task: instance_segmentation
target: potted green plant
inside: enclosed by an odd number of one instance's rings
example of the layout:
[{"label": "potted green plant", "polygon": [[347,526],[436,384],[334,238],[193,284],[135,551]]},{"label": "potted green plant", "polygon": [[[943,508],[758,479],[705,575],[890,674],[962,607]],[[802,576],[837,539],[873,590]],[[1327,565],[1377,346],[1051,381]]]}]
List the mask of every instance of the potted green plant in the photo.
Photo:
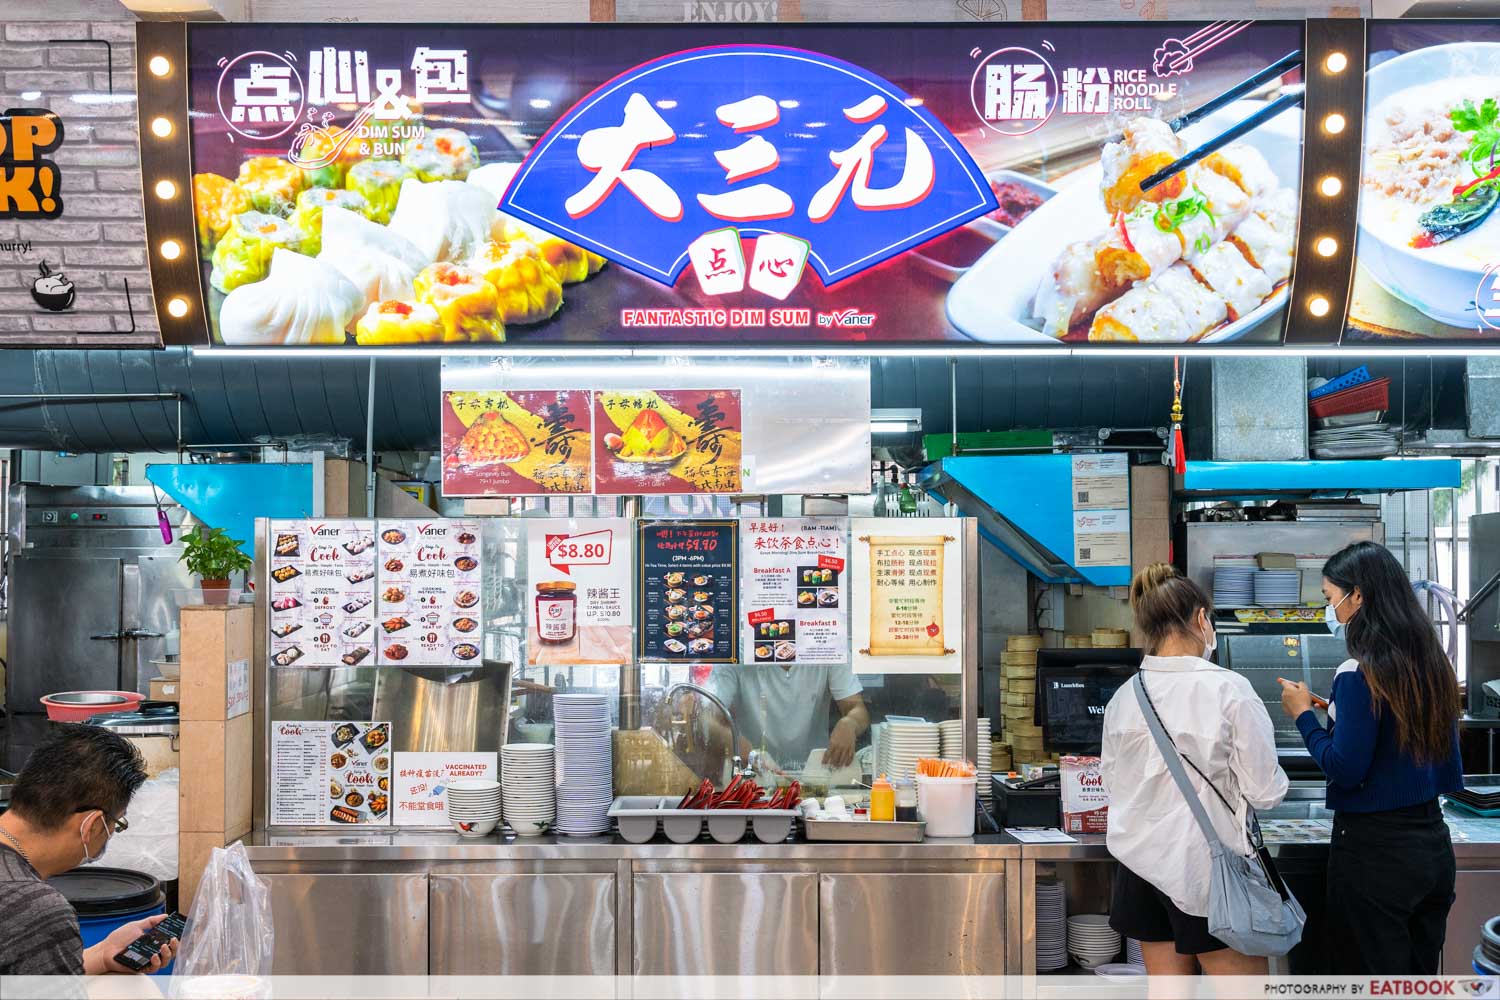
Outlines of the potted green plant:
[{"label": "potted green plant", "polygon": [[228,604],[229,577],[233,572],[249,570],[253,564],[251,559],[240,550],[241,541],[233,539],[224,528],[202,528],[184,535],[184,549],[179,558],[191,572],[199,577],[206,604]]}]

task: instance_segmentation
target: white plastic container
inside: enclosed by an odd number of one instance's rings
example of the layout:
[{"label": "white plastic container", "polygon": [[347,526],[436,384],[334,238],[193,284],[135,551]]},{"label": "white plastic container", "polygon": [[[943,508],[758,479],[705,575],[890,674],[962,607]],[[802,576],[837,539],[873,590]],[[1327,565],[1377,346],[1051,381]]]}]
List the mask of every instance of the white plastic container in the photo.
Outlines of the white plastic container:
[{"label": "white plastic container", "polygon": [[926,822],[926,837],[973,837],[975,830],[975,810],[977,777],[937,778],[917,775],[918,814]]}]

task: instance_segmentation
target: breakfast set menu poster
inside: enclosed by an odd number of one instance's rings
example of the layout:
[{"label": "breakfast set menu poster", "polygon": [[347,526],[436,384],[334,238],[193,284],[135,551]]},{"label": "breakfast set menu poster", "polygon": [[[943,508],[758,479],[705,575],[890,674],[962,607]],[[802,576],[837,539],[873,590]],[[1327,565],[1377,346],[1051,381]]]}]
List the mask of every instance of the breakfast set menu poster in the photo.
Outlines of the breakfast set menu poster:
[{"label": "breakfast set menu poster", "polygon": [[758,518],[741,521],[740,539],[743,567],[742,595],[743,663],[793,663],[826,664],[847,662],[848,616],[846,597],[847,519],[809,517],[777,519]]},{"label": "breakfast set menu poster", "polygon": [[[1280,343],[1295,246],[1306,74],[1289,56],[1305,47],[1300,19],[865,25],[810,24],[561,25],[189,24],[186,87],[203,305],[210,341],[240,347],[480,345],[498,350],[594,346],[987,345]],[[1267,112],[1228,147],[1141,190],[1140,183],[1258,112]],[[1171,126],[1267,70],[1267,78],[1201,118]]]},{"label": "breakfast set menu poster", "polygon": [[738,655],[737,591],[739,580],[739,522],[732,520],[645,522],[638,524],[636,582],[639,603],[637,625],[638,658],[644,661],[686,661],[698,663],[734,663]]}]

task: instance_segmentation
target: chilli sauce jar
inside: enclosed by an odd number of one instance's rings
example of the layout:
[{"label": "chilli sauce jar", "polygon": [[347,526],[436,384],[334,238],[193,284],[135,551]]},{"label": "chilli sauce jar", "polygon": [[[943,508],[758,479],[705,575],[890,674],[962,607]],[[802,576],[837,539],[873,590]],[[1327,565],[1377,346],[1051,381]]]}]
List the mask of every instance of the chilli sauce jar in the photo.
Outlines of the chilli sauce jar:
[{"label": "chilli sauce jar", "polygon": [[575,584],[568,581],[548,581],[536,584],[535,609],[535,625],[540,643],[547,645],[560,645],[572,642],[576,638],[577,601]]}]

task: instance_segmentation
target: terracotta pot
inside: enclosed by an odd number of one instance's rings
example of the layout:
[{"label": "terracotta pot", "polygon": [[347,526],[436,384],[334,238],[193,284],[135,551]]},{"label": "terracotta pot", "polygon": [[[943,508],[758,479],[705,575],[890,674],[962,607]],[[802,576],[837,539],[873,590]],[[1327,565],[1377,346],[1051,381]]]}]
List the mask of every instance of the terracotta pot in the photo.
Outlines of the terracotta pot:
[{"label": "terracotta pot", "polygon": [[202,578],[201,583],[204,603],[208,605],[225,604],[229,602],[228,598],[229,582],[228,578]]}]

